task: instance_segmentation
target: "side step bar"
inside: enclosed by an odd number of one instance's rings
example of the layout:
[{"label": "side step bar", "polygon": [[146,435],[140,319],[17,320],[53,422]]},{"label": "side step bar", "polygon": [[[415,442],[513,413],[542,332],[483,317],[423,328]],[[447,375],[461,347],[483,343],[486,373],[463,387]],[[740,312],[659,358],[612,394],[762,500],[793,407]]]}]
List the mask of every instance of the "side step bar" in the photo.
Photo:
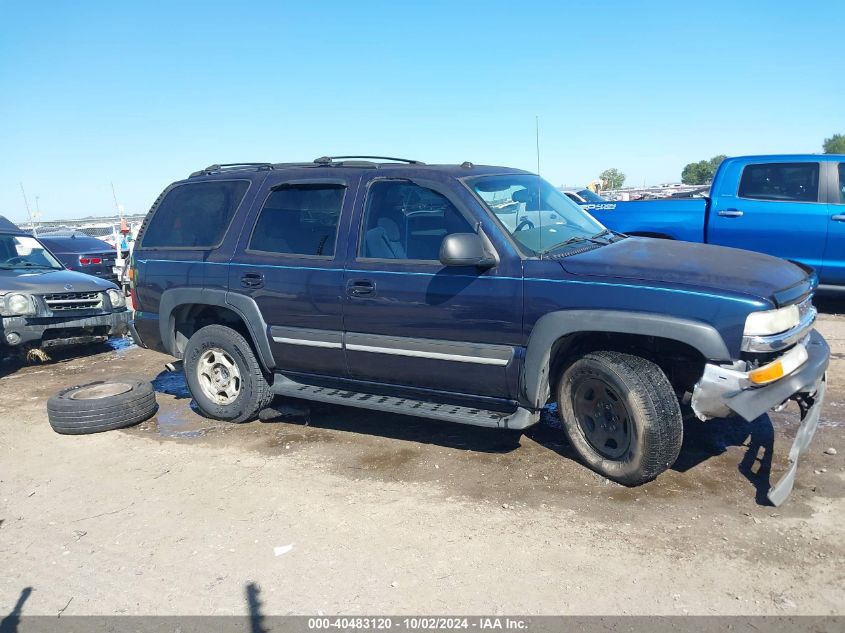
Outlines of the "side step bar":
[{"label": "side step bar", "polygon": [[274,377],[273,392],[278,395],[328,403],[446,421],[485,427],[520,430],[530,427],[539,421],[540,415],[520,407],[514,413],[509,413],[395,397],[356,392],[339,389],[302,384],[276,373]]}]

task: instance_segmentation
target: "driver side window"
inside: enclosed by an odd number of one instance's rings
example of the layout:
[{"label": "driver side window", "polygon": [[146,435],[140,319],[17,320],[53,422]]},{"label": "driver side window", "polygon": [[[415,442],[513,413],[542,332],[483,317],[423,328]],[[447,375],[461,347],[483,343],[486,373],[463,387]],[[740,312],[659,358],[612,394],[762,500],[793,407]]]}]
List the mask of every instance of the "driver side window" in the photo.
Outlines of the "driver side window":
[{"label": "driver side window", "polygon": [[440,247],[446,235],[457,233],[474,233],[472,226],[446,197],[435,191],[410,181],[377,181],[370,186],[367,197],[358,254],[362,258],[429,261],[439,261]]}]

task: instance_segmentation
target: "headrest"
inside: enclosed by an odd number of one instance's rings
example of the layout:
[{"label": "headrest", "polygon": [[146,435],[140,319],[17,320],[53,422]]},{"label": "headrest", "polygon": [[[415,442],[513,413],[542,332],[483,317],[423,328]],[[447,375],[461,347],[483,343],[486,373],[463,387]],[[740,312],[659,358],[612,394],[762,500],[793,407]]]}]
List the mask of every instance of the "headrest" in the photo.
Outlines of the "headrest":
[{"label": "headrest", "polygon": [[386,238],[390,241],[399,241],[400,235],[398,224],[394,220],[387,218],[380,218],[378,221],[378,226],[384,230]]}]

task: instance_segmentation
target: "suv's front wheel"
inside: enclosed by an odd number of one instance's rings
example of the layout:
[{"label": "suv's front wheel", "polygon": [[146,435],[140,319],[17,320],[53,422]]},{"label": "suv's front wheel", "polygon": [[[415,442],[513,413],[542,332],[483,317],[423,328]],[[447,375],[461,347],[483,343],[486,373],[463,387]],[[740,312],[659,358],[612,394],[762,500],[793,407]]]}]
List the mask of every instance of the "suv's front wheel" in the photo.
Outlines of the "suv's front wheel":
[{"label": "suv's front wheel", "polygon": [[563,374],[558,387],[558,406],[562,424],[573,448],[589,467],[610,479],[626,485],[637,485],[652,479],[672,465],[680,452],[683,434],[682,416],[677,398],[667,377],[657,365],[641,357],[617,352],[597,351],[588,354],[573,363]]},{"label": "suv's front wheel", "polygon": [[269,384],[250,345],[242,335],[233,329],[219,325],[209,325],[198,330],[191,336],[186,347],[183,364],[187,385],[200,411],[208,417],[238,423],[250,421],[274,399]]}]

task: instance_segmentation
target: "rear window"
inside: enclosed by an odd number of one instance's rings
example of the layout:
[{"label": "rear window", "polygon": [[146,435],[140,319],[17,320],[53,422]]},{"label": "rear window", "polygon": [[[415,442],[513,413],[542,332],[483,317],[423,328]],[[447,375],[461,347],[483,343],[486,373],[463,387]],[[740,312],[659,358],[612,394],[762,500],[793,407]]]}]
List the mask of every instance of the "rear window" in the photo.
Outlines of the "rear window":
[{"label": "rear window", "polygon": [[40,237],[41,241],[50,249],[56,252],[65,252],[104,251],[115,250],[110,245],[103,241],[95,238],[86,237],[66,238],[57,239]]},{"label": "rear window", "polygon": [[167,193],[155,211],[141,241],[142,246],[146,248],[191,248],[214,247],[221,242],[236,210],[243,198],[249,185],[248,181],[214,181],[184,184],[176,186]]},{"label": "rear window", "polygon": [[771,163],[751,165],[746,166],[742,175],[738,195],[743,198],[777,201],[818,202],[819,168],[819,163]]},{"label": "rear window", "polygon": [[329,257],[334,256],[337,229],[346,189],[343,185],[318,183],[305,185],[286,185],[276,189],[267,199],[256,223],[249,245],[249,250],[281,254],[318,256]]}]

